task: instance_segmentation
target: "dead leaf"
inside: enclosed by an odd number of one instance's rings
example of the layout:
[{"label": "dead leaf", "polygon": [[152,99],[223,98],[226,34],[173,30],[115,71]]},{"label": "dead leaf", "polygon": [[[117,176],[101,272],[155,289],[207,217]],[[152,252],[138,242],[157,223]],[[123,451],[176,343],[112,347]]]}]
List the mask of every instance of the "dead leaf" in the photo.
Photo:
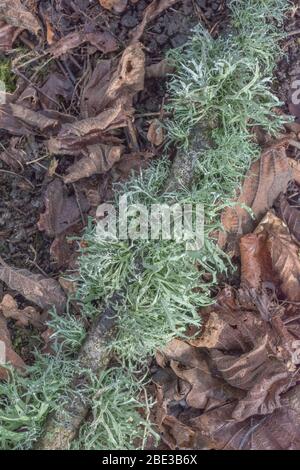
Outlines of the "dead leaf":
[{"label": "dead leaf", "polygon": [[55,33],[53,29],[52,25],[48,18],[46,16],[45,20],[46,26],[46,37],[48,45],[50,45],[50,46],[54,43]]},{"label": "dead leaf", "polygon": [[[24,371],[26,365],[22,358],[16,353],[13,349],[10,332],[8,330],[5,318],[0,314],[0,339],[5,345],[5,363],[9,363],[14,367],[20,371]],[[8,370],[0,366],[0,380],[6,380],[8,377]]]},{"label": "dead leaf", "polygon": [[150,152],[137,152],[130,154],[124,154],[120,160],[120,161],[115,164],[112,170],[113,175],[115,180],[120,180],[118,179],[126,180],[130,176],[131,176],[133,172],[138,172],[142,169],[147,167],[149,164],[149,159],[155,155]]},{"label": "dead leaf", "polygon": [[18,292],[28,300],[43,309],[48,310],[54,307],[56,308],[58,312],[63,312],[66,304],[66,298],[58,283],[53,279],[45,277],[39,274],[34,274],[25,269],[19,269],[13,268],[8,265],[0,258],[0,279],[12,289]]},{"label": "dead leaf", "polygon": [[161,146],[164,140],[164,132],[161,123],[158,119],[153,119],[155,120],[152,120],[148,130],[147,137],[150,143],[155,146]]},{"label": "dead leaf", "polygon": [[47,111],[37,112],[17,103],[0,106],[0,127],[15,135],[27,135],[39,133],[46,134],[57,133],[61,125],[65,119],[69,122],[75,119],[71,117],[54,111]]},{"label": "dead leaf", "polygon": [[14,43],[19,35],[22,31],[22,29],[21,28],[17,28],[8,24],[6,24],[0,21],[0,51],[6,52],[12,49]]},{"label": "dead leaf", "polygon": [[99,0],[100,5],[106,9],[114,12],[118,14],[124,12],[127,7],[127,0]]},{"label": "dead leaf", "polygon": [[237,422],[230,419],[235,403],[229,404],[221,408],[216,408],[190,420],[190,424],[195,433],[200,444],[196,444],[197,448],[201,448],[223,450],[299,450],[300,446],[299,434],[300,435],[299,419],[300,405],[299,401],[300,391],[299,385],[281,396],[282,400],[283,406],[271,414],[264,416],[254,416],[242,422]]},{"label": "dead leaf", "polygon": [[62,74],[56,73],[54,72],[49,75],[46,81],[41,88],[41,93],[39,93],[39,100],[41,104],[44,109],[59,109],[60,105],[59,101],[62,97],[66,103],[70,103],[74,89],[74,87],[70,80],[66,79]]},{"label": "dead leaf", "polygon": [[167,59],[164,59],[158,63],[152,64],[146,67],[145,76],[146,79],[157,78],[164,78],[169,74],[173,73],[175,68],[171,65]]},{"label": "dead leaf", "polygon": [[16,301],[10,294],[5,294],[0,305],[0,311],[6,319],[11,319],[16,320],[16,325],[24,327],[31,325],[37,328],[41,328],[42,324],[41,320],[41,316],[37,310],[30,306],[26,307],[23,309],[19,309]]},{"label": "dead leaf", "polygon": [[[227,234],[220,234],[219,243],[223,248],[229,236],[234,236],[235,241],[244,234],[252,231],[254,227],[254,223],[261,220],[267,211],[271,208],[281,192],[285,192],[289,181],[293,179],[293,170],[286,155],[285,147],[279,147],[275,146],[263,153],[259,161],[253,163],[245,178],[241,193],[237,200],[236,205],[227,208],[222,215],[222,224]],[[254,215],[254,220],[246,208],[242,206],[250,207]]]},{"label": "dead leaf", "polygon": [[87,147],[101,142],[105,137],[107,133],[114,129],[126,127],[128,114],[132,112],[131,108],[126,110],[119,104],[117,107],[104,111],[95,117],[77,121],[75,123],[63,125],[56,138],[51,138],[48,143],[48,149],[51,154],[60,154],[81,155],[83,150],[88,154]]},{"label": "dead leaf", "polygon": [[105,54],[116,51],[118,48],[118,44],[114,37],[108,31],[102,32],[85,32],[75,31],[62,38],[55,43],[49,48],[49,52],[54,58],[58,58],[62,55],[67,53],[73,49],[78,47],[87,42],[93,45],[98,50]]},{"label": "dead leaf", "polygon": [[122,154],[123,148],[120,146],[108,146],[104,144],[98,144],[96,145],[92,145],[87,147],[88,152],[88,156],[84,157],[80,160],[69,167],[67,171],[68,175],[64,177],[64,181],[66,184],[73,183],[77,181],[82,178],[86,178],[95,174],[102,174],[107,172],[114,164],[120,160]]},{"label": "dead leaf", "polygon": [[124,103],[129,103],[131,106],[131,99],[135,94],[144,89],[145,69],[145,55],[143,51],[143,45],[139,42],[136,43],[129,46],[124,50],[116,71],[115,72],[112,77],[106,92],[107,99],[112,102],[120,101]]},{"label": "dead leaf", "polygon": [[21,0],[0,0],[0,20],[4,21],[8,24],[20,28],[25,29],[37,35],[41,27],[37,19],[21,2]]},{"label": "dead leaf", "polygon": [[260,237],[267,236],[266,245],[272,261],[272,266],[280,281],[280,289],[289,301],[300,301],[300,265],[299,248],[293,240],[286,225],[277,217],[272,212],[268,212],[265,217],[255,231],[256,234]]},{"label": "dead leaf", "polygon": [[133,30],[132,35],[132,42],[139,41],[144,33],[144,31],[149,22],[153,21],[156,17],[160,15],[164,10],[170,7],[180,0],[153,0],[147,7],[144,11],[143,16],[142,22]]},{"label": "dead leaf", "polygon": [[109,105],[111,99],[106,97],[106,93],[112,76],[116,68],[112,60],[102,60],[97,64],[92,73],[83,90],[81,100],[81,114],[83,118],[93,117],[97,115]]},{"label": "dead leaf", "polygon": [[145,67],[145,56],[140,42],[130,46],[125,49],[118,64],[111,60],[106,60],[102,61],[96,66],[83,90],[81,101],[81,113],[84,118],[96,116],[110,108],[115,108],[122,106],[127,112],[127,116],[133,113],[132,100],[135,94],[144,89]]},{"label": "dead leaf", "polygon": [[23,169],[23,165],[26,161],[26,155],[24,151],[16,147],[18,140],[15,140],[15,138],[11,138],[9,142],[9,147],[4,151],[0,153],[0,160],[4,161],[7,165],[15,171],[19,171]]},{"label": "dead leaf", "polygon": [[[205,313],[203,325],[200,338],[185,340],[172,340],[157,358],[160,367],[153,379],[157,385],[157,396],[158,406],[156,414],[156,422],[162,434],[162,439],[172,448],[214,449],[274,449],[283,448],[300,448],[299,432],[300,392],[295,374],[296,362],[290,346],[294,338],[277,314],[271,314],[266,322],[253,303],[250,310],[238,299],[234,298],[233,290],[222,292],[215,306]],[[289,434],[282,437],[282,426]],[[275,303],[272,308],[278,313],[278,307]]]},{"label": "dead leaf", "polygon": [[[52,263],[54,263],[56,268],[62,269],[63,268],[67,268],[73,270],[75,269],[76,260],[77,258],[76,248],[73,241],[73,244],[69,243],[67,239],[67,235],[63,233],[55,237],[55,238],[51,245],[50,250],[51,259]],[[74,235],[74,233],[71,234]]]},{"label": "dead leaf", "polygon": [[281,193],[279,200],[279,214],[281,218],[287,225],[291,233],[295,237],[298,242],[300,242],[300,213],[298,209],[290,205],[285,196]]},{"label": "dead leaf", "polygon": [[49,237],[55,237],[65,232],[81,220],[81,214],[86,213],[89,208],[87,201],[81,193],[78,194],[79,200],[76,199],[75,195],[71,196],[67,195],[63,184],[61,180],[56,179],[48,185],[45,197],[45,212],[39,216],[38,229],[46,232]]},{"label": "dead leaf", "polygon": [[59,163],[57,159],[56,158],[52,158],[48,168],[48,175],[51,177],[53,177],[55,174]]}]

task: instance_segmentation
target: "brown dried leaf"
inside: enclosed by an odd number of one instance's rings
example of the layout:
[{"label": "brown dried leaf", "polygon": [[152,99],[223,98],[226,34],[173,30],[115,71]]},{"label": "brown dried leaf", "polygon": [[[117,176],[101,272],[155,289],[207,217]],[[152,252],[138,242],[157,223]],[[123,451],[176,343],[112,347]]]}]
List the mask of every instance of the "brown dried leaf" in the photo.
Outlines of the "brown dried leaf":
[{"label": "brown dried leaf", "polygon": [[85,32],[75,31],[62,38],[50,47],[49,51],[55,59],[62,55],[67,53],[73,49],[78,47],[87,42],[93,45],[98,50],[104,53],[108,53],[116,51],[118,48],[118,44],[114,37],[108,32]]},{"label": "brown dried leaf", "polygon": [[242,205],[250,207],[255,217],[255,221],[260,221],[266,212],[271,208],[281,192],[285,192],[288,184],[293,178],[293,170],[286,155],[285,147],[279,147],[275,146],[263,153],[260,159],[252,165],[245,178],[243,187],[240,195],[237,200],[237,205],[227,208],[222,215],[222,223],[225,229],[228,233],[225,237],[221,235],[218,241],[223,247],[229,234],[237,238],[244,234],[252,231],[255,223],[250,214]]},{"label": "brown dried leaf", "polygon": [[120,161],[116,163],[112,170],[113,173],[116,180],[119,179],[125,180],[134,172],[138,172],[142,169],[147,167],[149,163],[149,159],[153,157],[153,153],[149,152],[139,152],[135,153],[129,154],[124,154],[120,160]]},{"label": "brown dried leaf", "polygon": [[108,146],[104,144],[96,144],[88,147],[89,155],[83,158],[69,167],[67,171],[68,175],[64,177],[64,181],[66,184],[73,183],[77,181],[82,178],[86,178],[95,174],[102,174],[107,172],[114,164],[120,160],[122,154],[123,148],[120,146]]},{"label": "brown dried leaf", "polygon": [[101,60],[96,66],[83,90],[81,100],[81,114],[83,118],[93,117],[97,115],[109,105],[111,99],[106,96],[106,93],[110,83],[112,75],[115,71],[115,67],[112,60]]},{"label": "brown dried leaf", "polygon": [[288,202],[285,196],[281,193],[279,200],[279,214],[282,219],[286,224],[291,232],[294,236],[299,243],[300,241],[300,211],[296,208],[291,206]]},{"label": "brown dried leaf", "polygon": [[27,299],[43,309],[49,309],[55,307],[59,313],[64,310],[66,303],[66,298],[58,283],[53,279],[47,278],[39,274],[34,274],[25,269],[19,269],[13,268],[8,265],[2,260],[0,259],[1,266],[0,267],[0,280],[9,286],[13,290],[17,291]]},{"label": "brown dried leaf", "polygon": [[243,236],[240,240],[241,268],[241,287],[248,289],[257,289],[261,288],[263,282],[273,282],[275,285],[277,281],[277,276],[274,270],[270,252],[269,253],[266,234],[260,234],[259,236],[255,233]]},{"label": "brown dried leaf", "polygon": [[241,264],[241,285],[250,288],[256,288],[260,287],[261,283],[261,269],[259,257],[259,238],[254,234],[248,234],[241,238],[240,242]]},{"label": "brown dried leaf", "polygon": [[157,78],[164,78],[169,74],[173,72],[174,72],[174,66],[171,65],[167,59],[164,59],[159,62],[148,66],[146,67],[145,76],[146,79]]},{"label": "brown dried leaf", "polygon": [[25,29],[37,35],[41,27],[39,22],[35,16],[22,4],[20,0],[0,0],[0,20],[4,21],[8,24],[20,28]]},{"label": "brown dried leaf", "polygon": [[22,29],[6,24],[0,21],[0,51],[6,52],[12,49],[14,43],[20,33],[21,33]]},{"label": "brown dried leaf", "polygon": [[57,132],[59,129],[61,124],[61,120],[64,116],[59,113],[51,115],[51,112],[36,112],[24,106],[15,103],[7,105],[0,106],[0,127],[15,135],[27,135],[41,132],[42,134],[53,133]]},{"label": "brown dried leaf", "polygon": [[277,217],[272,212],[268,212],[265,217],[257,228],[255,233],[261,236],[267,235],[266,245],[271,257],[273,270],[277,275],[280,281],[280,287],[282,291],[286,296],[289,301],[300,301],[300,267],[299,248],[293,240],[286,225]]},{"label": "brown dried leaf", "polygon": [[44,110],[45,109],[59,109],[60,106],[59,99],[62,98],[68,103],[71,100],[74,88],[73,84],[61,74],[54,72],[49,75],[45,83],[41,88],[42,93],[39,93],[39,100]]},{"label": "brown dried leaf", "polygon": [[0,311],[6,319],[11,319],[16,320],[17,326],[23,326],[25,327],[31,325],[39,329],[42,325],[41,316],[37,310],[30,306],[26,307],[23,309],[19,309],[16,301],[10,294],[6,294],[3,298],[0,304]]},{"label": "brown dried leaf", "polygon": [[123,106],[119,105],[114,108],[104,111],[96,117],[84,119],[71,124],[66,124],[62,126],[61,130],[56,138],[51,138],[48,142],[48,149],[51,154],[62,154],[79,155],[83,153],[84,150],[87,155],[88,153],[88,146],[98,144],[104,139],[106,140],[106,133],[110,132],[111,130],[126,127],[126,124],[128,116],[132,111],[131,109],[124,110]]},{"label": "brown dried leaf", "polygon": [[[159,369],[153,378],[157,386],[157,394],[158,408],[156,414],[156,421],[163,434],[162,438],[172,449],[188,447],[198,449],[237,449],[250,448],[257,449],[300,448],[299,432],[300,392],[295,375],[295,359],[291,347],[293,339],[283,322],[276,315],[266,322],[252,304],[250,312],[232,298],[232,289],[229,294],[223,291],[216,306],[210,313],[206,312],[206,317],[203,334],[199,338],[188,341],[189,345],[181,340],[173,340],[158,356]],[[189,439],[180,439],[182,431]],[[282,436],[283,427],[289,435]],[[170,374],[169,364],[173,369]]]},{"label": "brown dried leaf", "polygon": [[147,137],[150,143],[155,146],[159,146],[163,143],[164,139],[164,132],[161,123],[158,119],[153,119],[155,120],[152,120],[148,130]]},{"label": "brown dried leaf", "polygon": [[133,112],[132,105],[133,96],[144,88],[145,64],[145,57],[141,43],[137,43],[130,46],[125,49],[118,64],[110,60],[101,61],[95,68],[90,77],[83,91],[81,101],[81,114],[85,117],[91,117],[95,116],[109,108],[115,108],[122,104],[127,111],[128,115]]},{"label": "brown dried leaf", "polygon": [[46,37],[48,45],[50,45],[50,46],[54,43],[55,33],[53,29],[52,25],[48,18],[46,16],[45,20],[46,26]]},{"label": "brown dried leaf", "polygon": [[145,29],[149,22],[153,21],[156,17],[160,15],[164,10],[170,7],[180,0],[153,0],[147,7],[144,11],[142,22],[133,30],[132,37],[132,42],[139,41],[143,35]]},{"label": "brown dried leaf", "polygon": [[136,43],[129,46],[124,50],[116,71],[113,75],[106,92],[107,98],[113,102],[120,100],[124,103],[131,102],[132,97],[138,92],[144,90],[145,68],[145,55],[143,51],[143,45],[139,42]]},{"label": "brown dried leaf", "polygon": [[[5,345],[5,363],[9,363],[13,365],[17,369],[21,371],[25,369],[26,365],[23,360],[13,349],[10,332],[8,330],[5,318],[0,314],[0,339]],[[8,378],[8,374],[7,370],[0,366],[0,380],[5,380]]]},{"label": "brown dried leaf", "polygon": [[127,0],[99,0],[101,6],[108,10],[112,11],[116,13],[120,13],[124,12],[127,7]]},{"label": "brown dried leaf", "polygon": [[81,220],[81,215],[87,212],[89,208],[87,201],[83,195],[79,193],[78,196],[78,201],[74,195],[70,196],[67,195],[63,184],[60,180],[56,179],[48,185],[45,197],[45,212],[39,216],[38,229],[46,232],[49,237],[55,237],[65,232]]},{"label": "brown dried leaf", "polygon": [[225,403],[234,393],[230,386],[226,388],[222,380],[212,376],[204,354],[201,354],[198,349],[180,340],[175,339],[169,343],[163,352],[170,364],[171,368],[178,378],[190,385],[185,392],[185,399],[188,406],[198,409],[204,409],[208,407],[211,400],[220,404]]},{"label": "brown dried leaf", "polygon": [[196,434],[198,441],[202,444],[197,444],[197,448],[202,448],[222,450],[300,450],[300,427],[299,423],[300,407],[300,387],[296,386],[282,396],[282,407],[271,414],[263,417],[254,416],[242,422],[237,422],[231,419],[232,411],[235,405],[230,403],[223,407],[216,408],[190,420],[190,425]]},{"label": "brown dried leaf", "polygon": [[23,165],[26,161],[26,155],[24,151],[18,148],[16,148],[17,141],[13,140],[16,138],[11,138],[10,140],[8,149],[0,153],[0,160],[4,161],[11,168],[16,171],[19,171],[23,169]]}]

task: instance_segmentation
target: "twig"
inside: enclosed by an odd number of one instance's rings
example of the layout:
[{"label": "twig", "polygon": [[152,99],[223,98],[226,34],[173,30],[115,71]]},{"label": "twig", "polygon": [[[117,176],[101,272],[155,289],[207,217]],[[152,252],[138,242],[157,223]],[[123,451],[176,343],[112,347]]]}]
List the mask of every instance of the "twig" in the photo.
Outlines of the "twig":
[{"label": "twig", "polygon": [[0,172],[7,174],[8,174],[19,177],[20,178],[24,180],[34,189],[35,187],[27,178],[22,175],[16,173],[12,171],[1,169],[0,168]]},{"label": "twig", "polygon": [[49,96],[42,90],[36,85],[33,83],[31,79],[29,79],[21,72],[16,68],[12,69],[12,70],[15,74],[19,76],[33,87],[37,92],[41,94],[45,97],[51,101],[57,106],[59,107],[59,103],[55,100]]},{"label": "twig", "polygon": [[291,36],[300,34],[300,29],[298,29],[287,33],[286,36],[289,37]]}]

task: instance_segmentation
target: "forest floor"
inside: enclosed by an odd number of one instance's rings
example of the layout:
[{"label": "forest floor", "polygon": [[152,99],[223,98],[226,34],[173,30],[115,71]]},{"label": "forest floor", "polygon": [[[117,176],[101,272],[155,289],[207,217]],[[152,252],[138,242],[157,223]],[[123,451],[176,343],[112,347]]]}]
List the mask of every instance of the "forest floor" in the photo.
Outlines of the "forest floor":
[{"label": "forest floor", "polygon": [[[35,350],[51,355],[51,337],[55,332],[48,325],[50,307],[54,305],[60,312],[75,288],[64,276],[77,274],[78,241],[83,235],[90,218],[94,219],[99,205],[113,198],[114,184],[127,181],[133,171],[138,172],[165,155],[173,162],[176,152],[175,145],[168,145],[164,123],[171,113],[164,109],[169,100],[168,82],[172,67],[165,60],[168,51],[184,45],[199,22],[215,39],[227,29],[228,11],[225,0],[102,0],[51,0],[42,2],[34,0],[0,2],[0,79],[6,83],[6,102],[0,109],[0,338],[6,344],[7,358],[18,371],[35,364]],[[150,416],[160,431],[162,449],[220,448],[300,448],[298,375],[300,327],[300,263],[299,259],[300,223],[300,105],[292,102],[293,83],[300,82],[300,9],[296,2],[285,18],[286,37],[280,44],[285,54],[278,64],[272,88],[283,104],[277,113],[295,118],[275,138],[260,129],[253,129],[253,133],[262,150],[261,159],[252,166],[238,195],[240,203],[252,208],[254,220],[244,208],[228,207],[221,216],[227,232],[219,235],[219,244],[230,256],[237,270],[228,277],[221,276],[215,304],[200,311],[203,322],[200,336],[188,341],[173,339],[151,364],[153,383],[149,389],[158,400]],[[9,380],[7,370],[1,368],[0,379]]]}]

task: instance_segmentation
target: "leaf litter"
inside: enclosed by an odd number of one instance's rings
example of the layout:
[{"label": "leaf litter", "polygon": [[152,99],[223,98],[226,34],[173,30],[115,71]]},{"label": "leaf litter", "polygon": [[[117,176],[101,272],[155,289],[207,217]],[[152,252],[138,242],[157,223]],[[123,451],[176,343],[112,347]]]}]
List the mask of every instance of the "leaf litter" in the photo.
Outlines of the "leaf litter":
[{"label": "leaf litter", "polygon": [[[54,307],[59,312],[64,312],[66,297],[57,280],[60,269],[76,269],[77,244],[68,237],[81,234],[89,215],[95,215],[97,206],[110,195],[112,182],[128,178],[132,172],[144,168],[157,153],[154,147],[162,144],[162,132],[153,128],[155,122],[147,117],[161,112],[164,88],[153,81],[158,77],[164,77],[172,69],[166,61],[161,51],[161,41],[153,41],[150,50],[133,35],[134,26],[123,24],[123,16],[112,17],[110,12],[132,16],[136,24],[143,23],[138,36],[149,42],[147,27],[159,14],[162,19],[162,34],[155,34],[170,42],[164,48],[171,47],[171,41],[184,32],[186,40],[190,30],[192,6],[182,8],[179,14],[184,20],[178,29],[169,27],[178,23],[177,11],[170,12],[169,16],[161,17],[176,2],[140,2],[136,1],[94,2],[37,2],[14,0],[9,2],[2,0],[0,4],[0,50],[10,58],[12,71],[16,77],[12,91],[6,95],[6,103],[0,106],[0,177],[3,182],[5,230],[0,231],[1,255],[0,278],[2,282],[1,325],[11,363],[21,370],[26,364],[14,351],[7,323],[13,321],[15,327],[40,327],[39,316]],[[155,142],[147,139],[147,133],[155,136]],[[27,217],[28,204],[33,204],[31,213]],[[135,113],[146,114],[137,120]]]}]

